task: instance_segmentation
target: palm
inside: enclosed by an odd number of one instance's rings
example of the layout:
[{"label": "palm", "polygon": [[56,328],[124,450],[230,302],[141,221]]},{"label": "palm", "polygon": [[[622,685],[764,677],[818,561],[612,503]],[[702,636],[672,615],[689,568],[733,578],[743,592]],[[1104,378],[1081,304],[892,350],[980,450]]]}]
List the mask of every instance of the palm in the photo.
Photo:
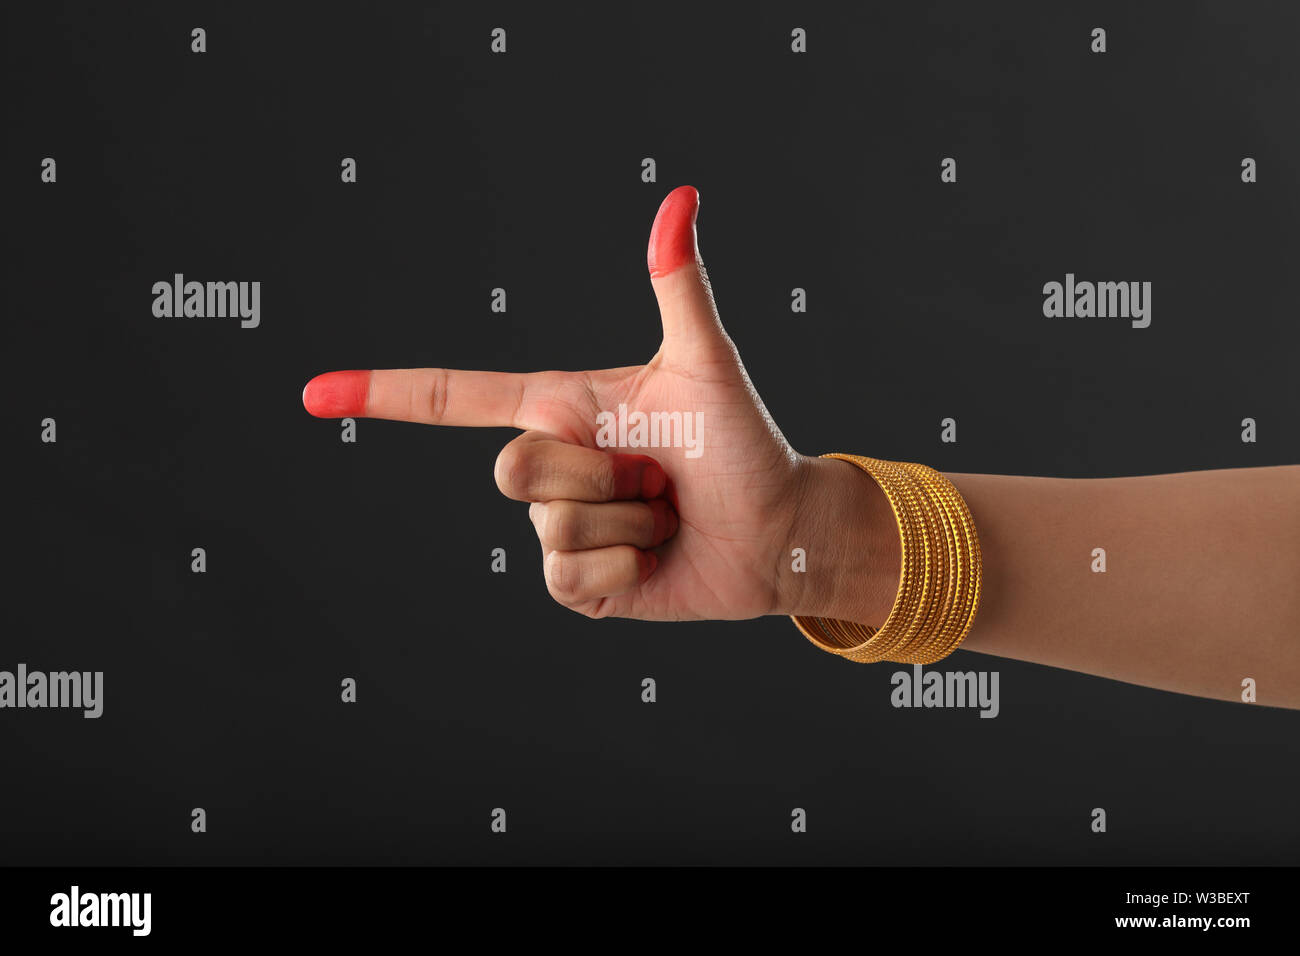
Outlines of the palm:
[{"label": "palm", "polygon": [[776,569],[785,549],[791,510],[787,505],[793,491],[794,455],[761,404],[733,350],[724,350],[710,366],[678,367],[662,349],[647,365],[576,374],[559,380],[552,401],[544,402],[545,430],[567,440],[596,448],[596,414],[625,404],[628,410],[702,412],[704,428],[702,450],[698,457],[687,459],[684,447],[648,449],[668,473],[681,526],[677,534],[664,546],[660,571],[638,588],[579,609],[586,613],[653,620],[742,619],[769,613],[776,599]]}]

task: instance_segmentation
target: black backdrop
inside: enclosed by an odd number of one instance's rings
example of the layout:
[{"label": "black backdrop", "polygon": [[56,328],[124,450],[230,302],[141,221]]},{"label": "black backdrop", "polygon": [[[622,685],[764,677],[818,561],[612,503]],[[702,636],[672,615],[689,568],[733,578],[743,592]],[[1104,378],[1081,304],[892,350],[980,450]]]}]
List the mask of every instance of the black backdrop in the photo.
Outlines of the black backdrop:
[{"label": "black backdrop", "polygon": [[[636,364],[653,354],[660,330],[645,265],[645,239],[661,197],[684,182],[701,189],[700,242],[724,319],[773,415],[800,451],[850,450],[958,471],[1094,477],[1300,462],[1292,266],[1297,252],[1297,9],[1281,4],[682,5],[272,4],[163,3],[6,5],[4,107],[7,562],[0,668],[103,670],[105,712],[1,711],[0,855],[5,863],[1295,863],[1299,849],[1300,713],[1206,701],[960,651],[947,666],[1001,671],[1001,716],[890,707],[890,664],[856,666],[813,649],[785,619],[676,625],[587,620],[550,602],[525,507],[502,499],[491,480],[494,456],[511,434],[362,421],[353,446],[299,404],[305,380],[324,369],[434,365],[519,370]],[[1153,324],[1043,318],[1041,286],[1065,276],[1153,282]],[[260,280],[262,321],[154,318],[151,285],[178,272],[198,280]],[[909,387],[920,354],[945,385],[924,395]],[[939,419],[958,419],[959,443],[940,444]],[[191,547],[207,548],[208,573],[189,573]],[[793,287],[808,289],[808,315],[789,312]],[[939,161],[957,158],[958,183],[939,183]],[[358,183],[340,183],[341,158],[357,158]],[[342,678],[358,679],[358,703],[339,702]],[[790,833],[791,808],[808,810],[808,833]],[[1090,832],[1091,808],[1108,809],[1108,833]],[[1258,419],[1258,444],[1239,441],[1244,416]],[[207,29],[208,53],[190,53],[191,28]],[[508,810],[508,834],[489,831],[492,808]],[[789,51],[794,26],[808,30],[808,54]],[[508,53],[490,53],[490,30],[507,29]],[[1259,183],[1241,183],[1244,156],[1259,161]],[[508,289],[508,313],[488,310],[495,286]],[[659,702],[639,701],[644,676],[658,680]],[[658,183],[640,181],[641,158],[657,159]],[[191,808],[207,810],[208,833],[191,833]],[[1088,50],[1095,26],[1109,33],[1104,56]],[[508,550],[508,573],[489,572],[495,547]],[[44,417],[57,419],[58,443],[40,443]],[[39,181],[45,156],[57,159],[57,184]]]}]

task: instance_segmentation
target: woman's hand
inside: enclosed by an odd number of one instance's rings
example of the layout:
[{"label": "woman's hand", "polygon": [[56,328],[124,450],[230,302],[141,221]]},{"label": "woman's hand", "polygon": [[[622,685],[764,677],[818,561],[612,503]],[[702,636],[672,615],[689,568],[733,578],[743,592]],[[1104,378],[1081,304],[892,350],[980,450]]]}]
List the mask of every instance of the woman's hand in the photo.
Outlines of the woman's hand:
[{"label": "woman's hand", "polygon": [[[527,502],[542,545],[547,586],[557,601],[590,617],[619,616],[653,620],[742,619],[767,614],[817,615],[881,626],[900,586],[900,532],[883,493],[871,478],[850,463],[796,454],[766,411],[720,321],[695,240],[696,191],[683,186],[666,197],[651,232],[648,261],[663,324],[663,344],[646,365],[601,371],[513,374],[435,369],[333,372],[310,381],[303,402],[314,416],[369,417],[458,426],[511,426],[525,431],[503,449],[496,463],[496,481],[506,496]],[[1293,579],[1300,549],[1300,468],[1290,466],[1092,480],[948,473],[979,527],[985,574],[979,616],[963,648],[1188,693],[1239,701],[1245,678],[1258,683],[1261,703],[1300,708],[1300,608]],[[671,447],[603,447],[612,430],[601,426],[623,406],[628,425],[634,412],[702,415],[702,432]],[[1099,542],[1124,561],[1124,573],[1094,574],[1090,556]],[[807,572],[793,571],[791,551],[805,550]]]},{"label": "woman's hand", "polygon": [[[454,426],[516,427],[524,431],[501,451],[495,466],[496,483],[507,497],[526,502],[541,543],[547,588],[558,603],[591,617],[619,616],[653,620],[740,619],[769,614],[819,614],[882,624],[897,587],[898,541],[887,503],[869,478],[845,462],[804,457],[792,449],[760,400],[719,317],[696,243],[697,191],[684,185],[664,199],[651,232],[647,261],[662,320],[664,341],[647,364],[596,371],[517,374],[441,369],[411,369],[333,372],[315,377],[304,390],[304,406],[316,417],[365,417]],[[669,421],[703,425],[697,434],[673,427],[674,447],[600,447],[619,434],[607,424],[621,413],[669,413]],[[806,549],[809,573],[793,572],[791,552]]]}]

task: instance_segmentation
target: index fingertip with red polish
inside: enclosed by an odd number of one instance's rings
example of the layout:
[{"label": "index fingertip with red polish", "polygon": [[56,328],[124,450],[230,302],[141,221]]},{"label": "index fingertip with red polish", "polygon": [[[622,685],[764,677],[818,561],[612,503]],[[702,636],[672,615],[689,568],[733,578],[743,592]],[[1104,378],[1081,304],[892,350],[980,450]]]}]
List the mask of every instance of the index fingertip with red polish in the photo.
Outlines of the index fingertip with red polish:
[{"label": "index fingertip with red polish", "polygon": [[323,418],[364,417],[366,413],[371,370],[349,370],[323,373],[310,380],[304,388],[302,399],[305,409],[313,416]]}]

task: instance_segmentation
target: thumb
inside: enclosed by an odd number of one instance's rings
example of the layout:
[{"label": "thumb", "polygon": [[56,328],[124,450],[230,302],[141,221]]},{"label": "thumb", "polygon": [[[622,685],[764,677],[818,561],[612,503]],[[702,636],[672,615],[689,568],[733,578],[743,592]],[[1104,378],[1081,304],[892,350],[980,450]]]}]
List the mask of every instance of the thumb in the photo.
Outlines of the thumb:
[{"label": "thumb", "polygon": [[682,186],[673,190],[662,202],[651,230],[647,259],[652,284],[660,309],[664,335],[663,351],[667,359],[691,364],[733,359],[735,350],[723,329],[699,252],[695,224],[699,203],[699,193],[693,186]]}]

